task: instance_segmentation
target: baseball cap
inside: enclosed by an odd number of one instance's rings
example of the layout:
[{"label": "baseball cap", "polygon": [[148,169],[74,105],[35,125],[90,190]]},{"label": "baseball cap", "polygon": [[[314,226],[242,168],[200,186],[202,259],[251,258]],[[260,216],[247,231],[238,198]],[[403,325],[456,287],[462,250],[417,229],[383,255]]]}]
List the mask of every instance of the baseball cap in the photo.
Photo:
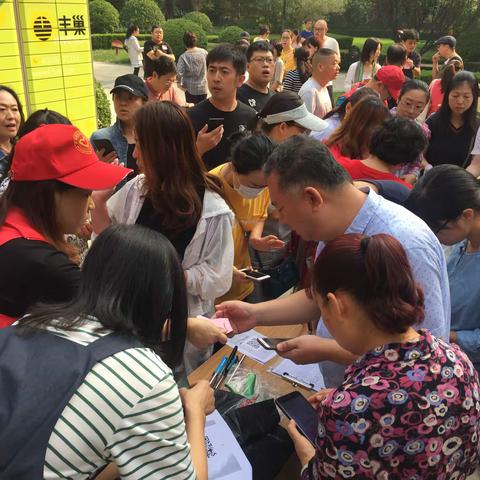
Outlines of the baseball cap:
[{"label": "baseball cap", "polygon": [[306,105],[302,104],[294,109],[269,115],[262,117],[264,122],[269,125],[292,121],[306,129],[313,131],[320,131],[324,130],[328,127],[328,123],[308,111]]},{"label": "baseball cap", "polygon": [[397,100],[401,89],[405,81],[405,77],[401,68],[397,66],[393,65],[384,66],[377,71],[375,75],[375,79],[382,82],[386,87],[394,100]]},{"label": "baseball cap", "polygon": [[72,125],[49,124],[41,126],[19,139],[15,146],[10,173],[10,181],[30,181],[57,180],[72,186],[88,190],[100,190],[112,188],[133,170],[122,166],[109,164],[99,160],[86,136],[76,127]]},{"label": "baseball cap", "polygon": [[110,93],[113,93],[117,90],[125,90],[136,96],[148,99],[148,95],[146,87],[144,82],[139,76],[132,74],[126,74],[116,78],[114,86]]},{"label": "baseball cap", "polygon": [[436,47],[437,46],[442,44],[450,46],[452,49],[455,48],[456,44],[456,38],[448,35],[449,36],[444,36],[438,39],[435,43]]},{"label": "baseball cap", "polygon": [[246,39],[250,38],[250,34],[246,31],[243,31],[242,33],[241,31],[240,38],[248,38]]}]

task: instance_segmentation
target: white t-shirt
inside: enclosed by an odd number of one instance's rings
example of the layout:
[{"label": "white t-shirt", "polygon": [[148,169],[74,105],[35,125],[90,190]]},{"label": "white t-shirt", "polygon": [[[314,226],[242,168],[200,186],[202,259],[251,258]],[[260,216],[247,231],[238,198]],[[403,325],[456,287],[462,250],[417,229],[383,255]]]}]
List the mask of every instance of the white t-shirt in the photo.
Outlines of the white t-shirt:
[{"label": "white t-shirt", "polygon": [[124,42],[128,52],[129,57],[131,64],[135,68],[142,66],[142,56],[143,48],[139,44],[138,39],[133,35],[128,38]]},{"label": "white t-shirt", "polygon": [[[327,36],[323,45],[322,48],[328,48],[335,51],[337,53],[339,64],[341,60],[341,58],[340,51],[338,42],[335,38]],[[332,81],[327,84],[327,87],[333,85]]]},{"label": "white t-shirt", "polygon": [[477,132],[475,140],[474,146],[471,152],[471,155],[480,155],[480,128]]},{"label": "white t-shirt", "polygon": [[322,87],[312,76],[303,85],[298,93],[304,102],[307,108],[307,110],[322,119],[328,112],[332,110],[332,103],[326,86]]}]

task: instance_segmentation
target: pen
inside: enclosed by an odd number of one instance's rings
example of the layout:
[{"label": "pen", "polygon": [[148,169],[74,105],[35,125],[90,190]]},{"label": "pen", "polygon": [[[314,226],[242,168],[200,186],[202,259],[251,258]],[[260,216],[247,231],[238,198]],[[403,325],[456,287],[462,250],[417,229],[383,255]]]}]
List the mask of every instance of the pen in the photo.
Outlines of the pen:
[{"label": "pen", "polygon": [[229,369],[233,363],[237,352],[239,347],[235,346],[230,354],[221,374],[217,377],[217,380],[213,387],[215,389],[217,389],[220,385],[224,379],[225,379]]},{"label": "pen", "polygon": [[209,385],[212,385],[218,378],[218,377],[227,363],[227,361],[228,361],[226,356],[224,356],[216,368],[209,382]]},{"label": "pen", "polygon": [[291,376],[288,372],[284,372],[282,376],[282,377],[291,382],[295,385],[299,385],[309,389],[314,390],[315,388],[314,384],[312,383],[305,382],[297,379]]}]

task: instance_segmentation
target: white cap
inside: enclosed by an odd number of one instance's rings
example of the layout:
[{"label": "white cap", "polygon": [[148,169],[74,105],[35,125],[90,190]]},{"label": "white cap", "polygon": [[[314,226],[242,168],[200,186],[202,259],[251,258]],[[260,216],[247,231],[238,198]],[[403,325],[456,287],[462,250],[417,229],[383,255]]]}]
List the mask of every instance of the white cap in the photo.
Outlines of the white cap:
[{"label": "white cap", "polygon": [[292,110],[269,115],[268,115],[262,119],[267,124],[276,124],[284,122],[293,121],[299,125],[311,131],[320,131],[324,130],[328,127],[328,123],[308,111],[305,104],[302,105]]}]

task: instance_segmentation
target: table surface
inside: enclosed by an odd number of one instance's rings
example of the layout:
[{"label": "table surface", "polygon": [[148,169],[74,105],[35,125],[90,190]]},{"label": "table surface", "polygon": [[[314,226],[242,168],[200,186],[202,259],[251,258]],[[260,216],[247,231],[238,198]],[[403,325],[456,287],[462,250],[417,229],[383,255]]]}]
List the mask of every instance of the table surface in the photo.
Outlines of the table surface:
[{"label": "table surface", "polygon": [[[243,360],[242,366],[250,369],[257,374],[257,378],[263,383],[272,385],[280,396],[291,392],[297,390],[306,397],[311,396],[314,392],[302,386],[297,385],[283,378],[268,371],[269,368],[281,361],[281,357],[277,355],[264,365],[248,357]],[[204,363],[188,376],[189,383],[193,383],[201,379],[210,379],[213,372],[223,356],[227,355],[231,352],[232,348],[227,345],[225,345]],[[286,338],[295,337],[307,333],[307,325],[298,324],[296,325],[265,327],[258,327],[254,329],[266,337],[277,338]],[[291,480],[299,477],[301,467],[295,452],[286,463],[281,471],[274,480]],[[281,424],[285,427],[288,420],[281,414]],[[243,355],[238,352],[239,358]]]},{"label": "table surface", "polygon": [[[240,367],[251,369],[262,383],[273,385],[278,392],[282,395],[289,393],[296,389],[306,397],[311,396],[314,392],[302,386],[293,383],[268,371],[267,370],[281,361],[281,357],[277,355],[267,363],[262,364],[246,356]],[[212,374],[224,355],[228,356],[232,349],[229,345],[225,345],[211,357],[188,376],[189,383],[194,383],[201,379],[205,379],[210,380]],[[290,338],[306,333],[306,325],[299,324],[292,325],[265,327],[257,327],[254,329],[265,337],[278,338]],[[242,354],[238,352],[237,357],[241,358]]]}]

